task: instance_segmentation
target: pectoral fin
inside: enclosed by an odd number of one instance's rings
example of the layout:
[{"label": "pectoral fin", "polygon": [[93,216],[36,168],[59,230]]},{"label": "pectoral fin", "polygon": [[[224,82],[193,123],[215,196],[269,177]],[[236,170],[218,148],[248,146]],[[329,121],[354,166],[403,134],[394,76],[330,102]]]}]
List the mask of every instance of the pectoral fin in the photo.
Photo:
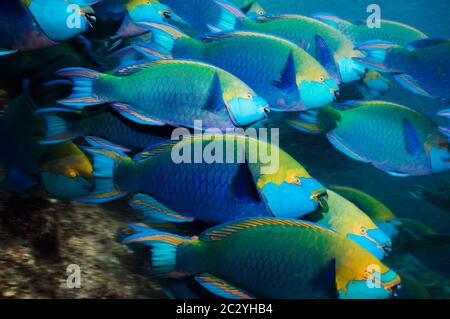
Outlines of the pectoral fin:
[{"label": "pectoral fin", "polygon": [[254,299],[255,297],[243,290],[235,287],[226,281],[219,278],[210,274],[203,274],[195,277],[195,280],[201,285],[212,293],[216,295],[224,298],[233,299]]},{"label": "pectoral fin", "polygon": [[218,113],[219,112],[225,108],[225,103],[224,103],[222,90],[218,74],[216,72],[215,74],[210,88],[208,100],[206,102],[203,107],[203,109],[214,113]]},{"label": "pectoral fin", "polygon": [[239,169],[234,177],[232,182],[231,189],[237,199],[246,202],[254,203],[255,202],[260,202],[261,200],[252,175],[249,167],[247,163],[239,164]]},{"label": "pectoral fin", "polygon": [[403,119],[403,125],[405,141],[405,146],[408,153],[412,156],[418,156],[422,154],[425,154],[425,150],[417,131],[416,130],[412,123],[408,120],[407,119]]},{"label": "pectoral fin", "polygon": [[273,81],[272,85],[279,88],[283,90],[296,91],[298,91],[298,89],[296,81],[296,74],[295,63],[292,51],[290,51],[286,61],[286,65],[281,73],[280,80],[278,81]]},{"label": "pectoral fin", "polygon": [[333,54],[328,45],[323,38],[316,34],[315,39],[316,53],[316,57],[318,61],[327,71],[334,80],[339,84],[342,82],[341,75],[340,77],[339,69],[336,64]]},{"label": "pectoral fin", "polygon": [[161,223],[170,222],[190,222],[195,219],[191,217],[184,216],[176,212],[165,206],[152,197],[148,195],[144,194],[138,194],[133,197],[129,203],[131,207],[140,211],[143,213],[143,218],[146,222],[149,221],[156,223],[161,222]]}]

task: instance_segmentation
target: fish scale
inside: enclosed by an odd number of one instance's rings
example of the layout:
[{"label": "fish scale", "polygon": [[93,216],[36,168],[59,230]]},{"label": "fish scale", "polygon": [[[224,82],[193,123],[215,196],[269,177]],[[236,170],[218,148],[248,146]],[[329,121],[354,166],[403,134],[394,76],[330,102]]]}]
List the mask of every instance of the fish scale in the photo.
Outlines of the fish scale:
[{"label": "fish scale", "polygon": [[[194,119],[202,119],[205,126],[216,127],[235,127],[229,117],[228,110],[224,107],[216,113],[210,112],[203,109],[207,100],[215,72],[222,81],[229,83],[232,91],[241,85],[242,97],[254,92],[236,78],[219,69],[193,62],[175,62],[173,63],[161,63],[125,77],[102,76],[95,80],[93,89],[97,98],[112,101],[118,101],[129,104],[131,109],[142,115],[157,120],[161,120],[171,123],[180,123],[192,127]],[[168,116],[167,107],[171,107],[173,111]]]}]

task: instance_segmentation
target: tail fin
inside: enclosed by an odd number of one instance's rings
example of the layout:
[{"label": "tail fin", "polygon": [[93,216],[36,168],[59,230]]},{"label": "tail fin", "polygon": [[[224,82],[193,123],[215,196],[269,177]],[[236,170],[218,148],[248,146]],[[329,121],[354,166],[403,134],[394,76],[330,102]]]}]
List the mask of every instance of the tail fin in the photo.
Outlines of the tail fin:
[{"label": "tail fin", "polygon": [[143,28],[150,30],[152,33],[152,42],[133,45],[134,48],[140,52],[153,59],[166,59],[172,57],[172,52],[174,45],[175,41],[180,38],[190,37],[184,33],[180,30],[170,24],[154,22],[140,22],[136,24]]},{"label": "tail fin", "polygon": [[318,127],[317,122],[317,114],[318,114],[317,110],[311,110],[301,113],[299,113],[297,118],[292,120],[288,120],[288,123],[293,127],[303,132],[305,132],[311,134],[318,134],[325,133]]},{"label": "tail fin", "polygon": [[47,127],[47,131],[46,135],[40,142],[40,144],[53,144],[60,143],[72,140],[78,136],[69,130],[68,124],[61,114],[69,112],[73,114],[73,111],[68,109],[60,108],[48,108],[44,109],[39,109],[34,113],[42,116],[46,123]]},{"label": "tail fin", "polygon": [[388,42],[376,40],[371,41],[367,41],[359,45],[354,49],[365,53],[366,56],[363,58],[354,58],[354,62],[355,61],[363,66],[376,71],[383,72],[388,72],[395,73],[399,72],[388,68],[385,64],[387,50],[397,46],[398,45]]},{"label": "tail fin", "polygon": [[17,50],[13,50],[1,49],[0,47],[0,56],[2,56],[12,54],[16,52],[17,52]]},{"label": "tail fin", "polygon": [[148,246],[151,253],[151,273],[155,275],[167,277],[177,277],[188,276],[189,274],[178,271],[177,272],[176,265],[177,250],[179,245],[191,241],[191,239],[156,230],[148,227],[144,224],[131,224],[130,226],[136,233],[127,237],[121,241],[125,244],[137,254],[141,254],[146,251]]},{"label": "tail fin", "polygon": [[221,7],[221,16],[218,22],[214,24],[209,24],[208,27],[211,31],[216,33],[221,32],[233,31],[235,29],[238,19],[246,18],[245,14],[237,7],[225,0],[215,0],[214,2]]},{"label": "tail fin", "polygon": [[87,196],[77,199],[78,201],[90,203],[102,203],[111,201],[126,196],[127,192],[122,191],[116,188],[114,181],[114,168],[122,161],[129,160],[129,157],[117,152],[107,149],[91,147],[86,147],[82,149],[92,156],[93,164],[93,175],[95,178],[95,184],[96,186],[93,192]]},{"label": "tail fin", "polygon": [[72,94],[68,98],[57,101],[61,104],[72,107],[76,109],[81,109],[89,105],[95,105],[102,104],[108,102],[107,100],[103,100],[96,98],[93,89],[93,82],[104,74],[93,70],[82,68],[66,68],[58,71],[57,70],[57,74],[71,79],[73,83],[73,87]]}]

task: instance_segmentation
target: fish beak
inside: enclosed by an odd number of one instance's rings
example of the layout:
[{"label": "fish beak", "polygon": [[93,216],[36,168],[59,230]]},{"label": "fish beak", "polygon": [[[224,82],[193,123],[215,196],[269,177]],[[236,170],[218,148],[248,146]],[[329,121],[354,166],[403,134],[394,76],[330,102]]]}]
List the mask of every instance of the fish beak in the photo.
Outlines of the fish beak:
[{"label": "fish beak", "polygon": [[325,189],[321,189],[321,190],[314,191],[311,197],[311,199],[315,200],[317,203],[319,207],[321,212],[328,212],[329,210],[328,199],[328,195]]}]

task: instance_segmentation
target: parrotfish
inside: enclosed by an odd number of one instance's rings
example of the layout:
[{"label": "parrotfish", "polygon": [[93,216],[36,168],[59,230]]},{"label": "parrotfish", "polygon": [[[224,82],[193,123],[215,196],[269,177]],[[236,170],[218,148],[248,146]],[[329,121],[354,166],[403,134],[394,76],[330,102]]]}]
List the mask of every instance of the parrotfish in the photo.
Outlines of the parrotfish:
[{"label": "parrotfish", "polygon": [[252,89],[239,79],[226,71],[210,65],[193,61],[171,60],[147,62],[139,64],[130,64],[118,70],[116,75],[103,74],[92,70],[80,68],[69,68],[61,70],[57,74],[71,78],[74,84],[72,95],[60,101],[61,104],[77,109],[81,109],[89,105],[95,105],[109,103],[123,116],[137,123],[151,125],[194,126],[194,120],[201,120],[204,127],[208,128],[212,127],[222,129],[249,125],[265,118],[267,109],[267,102],[256,94]]},{"label": "parrotfish", "polygon": [[450,188],[448,185],[439,188],[435,190],[433,189],[424,187],[419,185],[416,185],[411,187],[410,191],[411,195],[418,199],[426,201],[438,208],[446,212],[450,212]]},{"label": "parrotfish", "polygon": [[307,114],[299,114],[299,120],[290,121],[295,128],[311,133],[326,133],[328,139],[337,149],[353,159],[371,164],[377,168],[395,176],[427,175],[450,169],[450,161],[449,144],[445,135],[439,132],[436,124],[424,115],[410,108],[394,103],[379,101],[366,101],[362,102],[346,102],[336,108],[329,106]]},{"label": "parrotfish", "polygon": [[94,179],[92,175],[93,169],[91,163],[86,154],[83,153],[78,146],[71,142],[65,142],[59,144],[46,146],[46,151],[40,161],[40,172],[44,189],[49,194],[58,198],[67,199],[77,198],[82,196],[86,196],[95,189]]},{"label": "parrotfish", "polygon": [[1,55],[18,51],[27,51],[52,46],[60,42],[66,41],[82,33],[87,31],[95,20],[92,9],[88,4],[93,1],[75,0],[23,0],[19,1],[2,1],[0,5],[0,47],[2,51]]},{"label": "parrotfish", "polygon": [[[47,109],[39,109],[36,113],[42,116],[46,122],[47,126],[47,132],[46,137],[41,140],[41,144],[51,144],[65,142],[80,137],[85,137],[92,143],[96,142],[105,146],[107,145],[120,151],[128,151],[127,147],[142,150],[153,145],[166,141],[170,134],[168,131],[161,127],[150,127],[146,125],[140,125],[123,118],[113,111],[102,110],[91,112],[82,112],[70,110],[63,108],[49,108]],[[107,144],[111,142],[114,144]]]},{"label": "parrotfish", "polygon": [[366,57],[361,59],[357,59],[359,62],[369,68],[382,72],[392,73],[397,81],[405,88],[417,94],[433,98],[438,98],[450,104],[450,61],[448,57],[450,54],[450,40],[446,39],[433,39],[429,38],[412,42],[404,46],[378,41],[372,41],[361,44],[358,48],[366,53]]},{"label": "parrotfish", "polygon": [[238,299],[271,298],[389,298],[400,283],[400,277],[371,254],[356,243],[328,228],[304,221],[286,219],[264,218],[249,218],[220,225],[205,231],[196,238],[183,237],[159,231],[142,224],[130,225],[136,233],[125,238],[122,242],[127,245],[137,254],[148,256],[151,251],[151,274],[160,277],[181,277],[194,276],[196,282],[219,297]]},{"label": "parrotfish", "polygon": [[105,21],[114,20],[122,20],[121,27],[117,30],[116,34],[122,37],[132,37],[149,31],[139,27],[134,23],[139,21],[160,22],[169,22],[173,20],[182,23],[178,17],[172,13],[169,7],[158,0],[103,0],[95,5],[94,8],[97,18]]},{"label": "parrotfish", "polygon": [[242,30],[266,33],[282,37],[288,39],[304,49],[312,55],[316,57],[333,76],[336,81],[345,83],[355,81],[362,78],[365,72],[365,68],[354,61],[353,58],[361,57],[364,55],[359,51],[354,49],[353,43],[339,31],[320,21],[312,18],[298,15],[278,15],[276,16],[258,16],[256,20],[248,18],[240,19],[237,29]]},{"label": "parrotfish", "polygon": [[[220,67],[236,76],[252,87],[260,95],[268,101],[271,109],[282,111],[301,111],[307,109],[321,107],[333,101],[338,88],[337,84],[319,62],[305,51],[289,41],[274,36],[258,33],[241,31],[207,36],[200,41],[189,37],[171,26],[152,23],[142,23],[141,25],[146,26],[154,32],[154,42],[150,44],[142,44],[135,47],[155,58],[161,58],[192,59],[204,61]],[[169,34],[173,41],[167,39]]]},{"label": "parrotfish", "polygon": [[379,72],[371,70],[369,70],[365,75],[363,79],[364,84],[372,95],[373,97],[377,97],[384,94],[385,93],[389,90],[391,86],[391,82],[380,74]]},{"label": "parrotfish", "polygon": [[[177,140],[165,142],[139,154],[132,159],[122,153],[116,152],[108,148],[90,147],[85,150],[93,156],[97,188],[91,195],[78,200],[89,202],[106,202],[130,194],[136,194],[129,204],[142,212],[145,220],[184,222],[197,219],[210,224],[215,224],[245,217],[270,216],[297,218],[320,209],[327,211],[325,188],[318,182],[295,160],[276,146],[256,139],[238,135],[202,135],[184,137],[181,141]],[[265,150],[273,156],[272,161],[262,156]],[[208,157],[208,150],[217,154],[212,158]]]},{"label": "parrotfish", "polygon": [[42,180],[42,186],[47,193],[60,198],[68,198],[86,196],[93,190],[94,185],[92,175],[92,166],[88,157],[72,142],[68,142],[56,145],[40,145],[39,140],[45,136],[45,126],[41,118],[34,114],[35,108],[25,97],[21,96],[10,102],[4,113],[0,118],[0,165],[3,177],[0,181],[0,188],[9,191],[20,192],[38,186]]},{"label": "parrotfish", "polygon": [[392,241],[384,231],[378,228],[372,220],[360,209],[350,201],[331,190],[327,190],[328,196],[328,212],[324,214],[320,213],[314,213],[302,218],[333,229],[339,233],[356,242],[370,252],[376,257],[381,260],[387,255],[387,251],[391,251]]},{"label": "parrotfish", "polygon": [[166,5],[172,9],[174,13],[183,19],[185,23],[189,25],[194,29],[201,34],[215,32],[230,31],[234,29],[238,17],[244,16],[244,14],[234,5],[226,0],[160,0],[161,3]]},{"label": "parrotfish", "polygon": [[341,186],[329,186],[327,187],[349,200],[371,218],[371,220],[391,238],[396,236],[403,225],[390,209],[377,199],[366,193],[353,188]]},{"label": "parrotfish", "polygon": [[373,40],[381,40],[404,46],[413,41],[427,38],[427,35],[421,31],[409,25],[399,22],[387,20],[380,20],[380,28],[370,28],[367,23],[367,21],[362,21],[355,24],[327,13],[314,14],[314,18],[318,19],[326,23],[340,31],[356,45]]}]

